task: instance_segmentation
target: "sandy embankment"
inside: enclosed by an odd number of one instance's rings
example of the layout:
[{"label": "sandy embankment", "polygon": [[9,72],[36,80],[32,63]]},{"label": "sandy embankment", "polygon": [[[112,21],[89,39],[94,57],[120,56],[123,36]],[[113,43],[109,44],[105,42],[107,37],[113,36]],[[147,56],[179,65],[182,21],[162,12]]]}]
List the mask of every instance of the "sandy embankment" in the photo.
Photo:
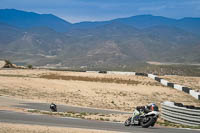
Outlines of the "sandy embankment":
[{"label": "sandy embankment", "polygon": [[106,131],[94,130],[84,129],[70,128],[54,127],[45,126],[31,125],[16,124],[0,123],[0,133],[114,133],[116,132]]},{"label": "sandy embankment", "polygon": [[[31,99],[37,101],[49,102],[53,102],[71,105],[99,108],[108,109],[112,109],[126,111],[132,111],[135,106],[147,104],[151,102],[154,102],[160,105],[160,103],[167,100],[171,101],[182,102],[186,104],[200,105],[199,101],[196,100],[189,95],[171,88],[162,86],[157,82],[146,77],[136,76],[117,75],[109,74],[102,74],[74,72],[61,72],[57,71],[37,70],[0,70],[0,93],[4,95],[8,95],[20,98],[27,99]],[[58,75],[57,79],[41,78],[41,75],[52,75]],[[67,78],[63,78],[64,76],[81,77],[80,79],[75,80],[71,80]],[[89,79],[86,77],[92,78],[93,81],[80,81],[85,78]],[[104,82],[106,78],[110,82]],[[61,74],[62,78],[58,78]],[[130,82],[132,84],[126,84]],[[122,80],[123,82],[119,81]]]}]

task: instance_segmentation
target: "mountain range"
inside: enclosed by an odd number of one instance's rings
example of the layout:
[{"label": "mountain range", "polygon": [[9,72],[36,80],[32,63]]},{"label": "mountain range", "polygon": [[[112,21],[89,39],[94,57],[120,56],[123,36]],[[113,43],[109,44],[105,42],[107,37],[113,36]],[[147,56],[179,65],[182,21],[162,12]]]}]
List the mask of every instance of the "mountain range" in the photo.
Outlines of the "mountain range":
[{"label": "mountain range", "polygon": [[115,66],[120,67],[130,66],[141,62],[154,61],[181,63],[200,63],[200,18],[193,18],[173,19],[160,16],[146,15],[142,15],[125,18],[120,18],[107,21],[89,22],[71,23],[51,14],[40,14],[12,9],[0,9],[0,58],[7,59],[19,64],[31,64],[39,66],[75,67],[85,66],[90,67],[104,66],[105,67]]}]

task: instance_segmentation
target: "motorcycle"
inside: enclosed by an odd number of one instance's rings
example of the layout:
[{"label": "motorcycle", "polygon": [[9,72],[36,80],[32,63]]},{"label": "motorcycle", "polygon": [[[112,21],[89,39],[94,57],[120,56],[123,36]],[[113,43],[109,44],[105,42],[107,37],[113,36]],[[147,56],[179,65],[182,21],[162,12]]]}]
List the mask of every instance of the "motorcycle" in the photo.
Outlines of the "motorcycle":
[{"label": "motorcycle", "polygon": [[53,112],[57,112],[57,108],[56,104],[52,103],[51,102],[50,107],[51,111]]},{"label": "motorcycle", "polygon": [[158,117],[159,117],[159,113],[157,109],[157,111],[153,110],[154,111],[150,111],[147,113],[145,113],[145,111],[140,110],[142,111],[135,111],[136,115],[137,114],[133,119],[133,123],[132,121],[132,117],[129,117],[124,123],[125,126],[142,126],[144,128],[153,127],[157,121]]}]

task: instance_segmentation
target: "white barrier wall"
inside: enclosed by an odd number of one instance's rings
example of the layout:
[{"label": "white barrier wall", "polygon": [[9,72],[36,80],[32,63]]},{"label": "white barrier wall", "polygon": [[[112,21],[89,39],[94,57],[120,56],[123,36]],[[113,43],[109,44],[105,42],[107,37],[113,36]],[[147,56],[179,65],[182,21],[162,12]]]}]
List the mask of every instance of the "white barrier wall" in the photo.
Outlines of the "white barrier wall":
[{"label": "white barrier wall", "polygon": [[161,84],[165,85],[166,86],[167,86],[169,82],[163,79],[161,79]]},{"label": "white barrier wall", "polygon": [[154,78],[159,76],[157,76],[152,74],[148,74],[148,77],[152,79],[156,79]]},{"label": "white barrier wall", "polygon": [[88,73],[99,73],[99,71],[85,71]]},{"label": "white barrier wall", "polygon": [[6,61],[0,60],[0,68],[3,68],[6,63],[4,62]]},{"label": "white barrier wall", "polygon": [[200,92],[196,92],[195,90],[190,90],[189,94],[190,92],[190,96],[191,95],[197,99],[199,99],[200,101],[199,97],[200,99]]},{"label": "white barrier wall", "polygon": [[115,74],[128,75],[135,75],[135,72],[123,72],[113,71],[109,71],[106,73],[111,74]]},{"label": "white barrier wall", "polygon": [[174,84],[174,88],[178,90],[182,91],[182,88],[183,86],[176,84]]}]

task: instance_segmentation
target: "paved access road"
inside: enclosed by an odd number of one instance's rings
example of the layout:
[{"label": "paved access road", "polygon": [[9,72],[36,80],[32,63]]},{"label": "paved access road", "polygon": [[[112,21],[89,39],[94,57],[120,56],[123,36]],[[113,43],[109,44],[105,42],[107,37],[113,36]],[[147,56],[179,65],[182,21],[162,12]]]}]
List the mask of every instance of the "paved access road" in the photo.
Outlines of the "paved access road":
[{"label": "paved access road", "polygon": [[87,120],[68,118],[61,118],[53,116],[43,115],[32,114],[15,112],[9,111],[0,110],[0,122],[16,123],[21,124],[43,125],[47,126],[66,127],[78,128],[91,129],[104,130],[115,131],[124,132],[143,133],[192,133],[200,133],[200,131],[196,130],[177,129],[163,128],[150,128],[146,129],[138,127],[126,127],[121,123],[101,122],[102,121]]}]

